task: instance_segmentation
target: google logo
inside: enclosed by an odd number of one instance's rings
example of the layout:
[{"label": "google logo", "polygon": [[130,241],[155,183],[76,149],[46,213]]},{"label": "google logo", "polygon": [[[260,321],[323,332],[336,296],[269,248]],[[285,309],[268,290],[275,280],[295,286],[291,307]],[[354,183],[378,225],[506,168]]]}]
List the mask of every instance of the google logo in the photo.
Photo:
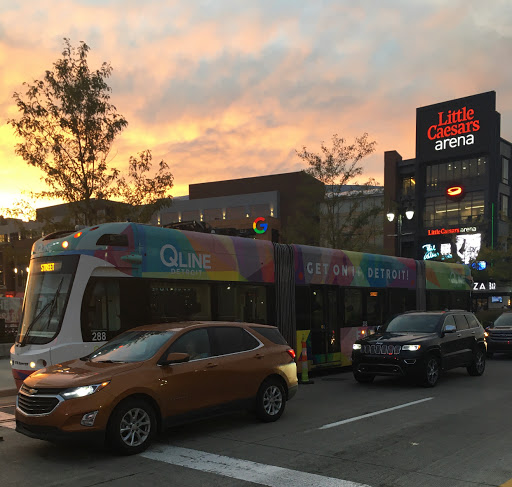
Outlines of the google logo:
[{"label": "google logo", "polygon": [[261,217],[259,217],[254,220],[253,224],[253,228],[254,232],[258,234],[264,234],[268,227],[268,223],[261,223],[260,226],[262,228],[258,228],[258,223],[266,221],[265,220],[265,218]]}]

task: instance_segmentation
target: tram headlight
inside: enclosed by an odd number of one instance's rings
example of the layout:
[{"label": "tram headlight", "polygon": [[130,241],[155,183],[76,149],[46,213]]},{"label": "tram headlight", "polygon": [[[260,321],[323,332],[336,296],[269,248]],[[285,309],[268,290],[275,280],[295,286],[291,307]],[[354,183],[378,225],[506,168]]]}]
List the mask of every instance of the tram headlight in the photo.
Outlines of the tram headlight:
[{"label": "tram headlight", "polygon": [[64,399],[70,399],[88,396],[102,389],[108,385],[110,381],[105,381],[104,383],[85,386],[83,386],[69,389],[61,394]]}]

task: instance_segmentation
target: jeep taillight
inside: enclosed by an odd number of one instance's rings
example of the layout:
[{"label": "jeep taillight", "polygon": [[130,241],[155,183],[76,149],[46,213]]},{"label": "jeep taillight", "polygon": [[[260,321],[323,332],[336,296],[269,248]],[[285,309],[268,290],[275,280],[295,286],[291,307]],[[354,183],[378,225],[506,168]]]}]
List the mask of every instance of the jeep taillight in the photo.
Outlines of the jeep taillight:
[{"label": "jeep taillight", "polygon": [[287,350],[287,352],[291,357],[294,361],[296,356],[296,355],[294,350],[290,348],[290,349]]}]

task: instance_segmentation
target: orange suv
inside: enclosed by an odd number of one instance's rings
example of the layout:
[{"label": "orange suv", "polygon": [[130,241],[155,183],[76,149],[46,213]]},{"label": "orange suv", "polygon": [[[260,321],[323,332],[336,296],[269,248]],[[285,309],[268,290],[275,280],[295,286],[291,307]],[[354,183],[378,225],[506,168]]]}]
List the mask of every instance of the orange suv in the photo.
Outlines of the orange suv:
[{"label": "orange suv", "polygon": [[114,338],[88,356],[42,369],[26,378],[17,396],[16,411],[16,430],[30,437],[54,441],[71,437],[96,437],[107,440],[112,447],[123,454],[133,454],[145,450],[157,432],[172,424],[218,412],[226,408],[244,406],[255,410],[258,417],[265,422],[275,421],[282,415],[286,402],[294,396],[298,387],[295,354],[275,327],[257,324],[213,322],[180,322],[143,326],[127,331]]}]

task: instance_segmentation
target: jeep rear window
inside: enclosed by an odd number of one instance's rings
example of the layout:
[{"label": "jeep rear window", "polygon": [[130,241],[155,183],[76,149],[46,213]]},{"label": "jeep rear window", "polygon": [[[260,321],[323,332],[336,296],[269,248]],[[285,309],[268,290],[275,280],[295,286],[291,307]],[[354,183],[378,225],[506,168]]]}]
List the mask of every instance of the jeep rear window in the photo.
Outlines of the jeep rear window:
[{"label": "jeep rear window", "polygon": [[284,345],[288,345],[286,341],[277,328],[252,327],[250,328],[269,340],[276,344]]},{"label": "jeep rear window", "polygon": [[407,315],[399,315],[391,320],[386,327],[385,332],[406,332],[429,333],[435,332],[438,326],[439,320],[439,315],[426,315],[428,314],[416,315],[411,314]]}]

